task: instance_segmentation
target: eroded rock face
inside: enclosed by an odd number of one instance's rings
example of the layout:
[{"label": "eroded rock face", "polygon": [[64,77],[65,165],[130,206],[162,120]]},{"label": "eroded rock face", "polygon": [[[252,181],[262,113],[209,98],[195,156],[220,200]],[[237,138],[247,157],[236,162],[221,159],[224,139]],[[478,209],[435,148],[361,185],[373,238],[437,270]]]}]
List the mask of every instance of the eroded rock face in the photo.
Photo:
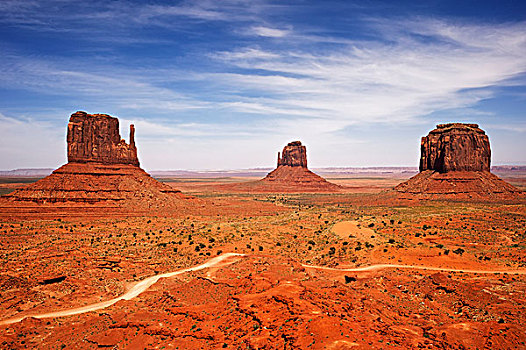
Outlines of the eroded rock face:
[{"label": "eroded rock face", "polygon": [[443,173],[454,171],[490,171],[490,167],[491,151],[488,137],[483,130],[480,129],[477,124],[450,123],[448,124],[440,124],[426,136],[421,139],[421,148],[420,171],[431,170],[437,171]]},{"label": "eroded rock face", "polygon": [[166,184],[157,181],[140,168],[134,138],[134,126],[130,125],[130,145],[120,138],[119,131],[119,123],[118,119],[105,114],[88,114],[84,112],[77,112],[72,114],[68,125],[67,136],[68,163],[56,170],[50,175],[28,186],[12,192],[7,198],[17,203],[30,202],[41,204],[60,203],[67,202],[81,205],[86,203],[106,205],[110,202],[113,206],[156,209],[168,207],[179,208],[186,206],[186,198],[177,190]]},{"label": "eroded rock face", "polygon": [[294,141],[289,143],[284,148],[281,154],[278,152],[278,161],[277,166],[287,166],[307,168],[306,147],[302,145],[300,141]]},{"label": "eroded rock face", "polygon": [[515,199],[522,195],[522,191],[507,183],[490,172],[490,165],[491,151],[488,136],[475,124],[451,123],[447,124],[440,124],[426,136],[422,138],[421,145],[420,173],[408,180],[396,186],[394,190],[400,193],[407,194],[411,197],[416,196],[423,198],[439,199],[446,198],[467,200],[474,199],[492,200]]},{"label": "eroded rock face", "polygon": [[278,153],[277,168],[271,172],[263,179],[249,189],[253,191],[286,192],[324,192],[339,191],[340,187],[327,181],[318,175],[310,171],[307,167],[306,147],[302,145],[300,141],[294,141],[287,144],[283,149],[282,153]]},{"label": "eroded rock face", "polygon": [[119,123],[118,119],[105,114],[88,114],[85,112],[80,111],[71,115],[68,126],[67,137],[68,161],[78,163],[85,163],[96,162],[106,164],[126,164],[139,166],[134,138],[135,129],[133,125],[130,126],[130,143],[128,144],[122,139],[119,133]]}]

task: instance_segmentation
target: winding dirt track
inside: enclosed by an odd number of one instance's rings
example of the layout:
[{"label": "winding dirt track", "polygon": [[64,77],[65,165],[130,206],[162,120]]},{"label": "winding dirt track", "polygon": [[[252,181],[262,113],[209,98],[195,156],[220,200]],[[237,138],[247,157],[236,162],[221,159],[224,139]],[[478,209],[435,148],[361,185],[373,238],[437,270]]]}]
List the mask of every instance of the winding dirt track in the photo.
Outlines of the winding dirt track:
[{"label": "winding dirt track", "polygon": [[303,264],[302,266],[306,268],[334,271],[349,272],[360,272],[373,271],[390,268],[409,269],[427,270],[434,271],[457,272],[461,273],[482,274],[515,274],[524,275],[526,274],[526,270],[483,270],[461,269],[457,269],[437,267],[433,267],[414,265],[386,264],[378,264],[369,266],[354,268],[334,268],[322,266],[308,265]]},{"label": "winding dirt track", "polygon": [[[168,278],[188,272],[201,270],[207,268],[216,266],[221,264],[226,265],[231,264],[238,260],[225,261],[232,257],[238,257],[245,256],[245,254],[231,253],[225,253],[200,265],[183,269],[173,272],[161,274],[149,277],[135,284],[125,293],[118,297],[106,301],[88,305],[82,307],[39,314],[29,314],[0,321],[0,325],[6,325],[19,322],[29,317],[41,319],[44,318],[51,318],[69,316],[99,310],[110,306],[122,300],[131,300],[146,290],[162,278]],[[485,274],[515,274],[526,275],[526,270],[479,270],[457,269],[434,267],[411,265],[385,264],[378,264],[364,267],[352,268],[333,268],[321,266],[307,265],[303,265],[304,268],[346,272],[356,272],[373,271],[390,268],[414,269],[425,270]]]},{"label": "winding dirt track", "polygon": [[[236,256],[241,256],[244,254],[230,253],[225,253],[206,262],[200,265],[168,273],[161,274],[149,277],[133,285],[127,292],[120,296],[106,301],[88,305],[82,307],[39,314],[28,314],[21,316],[0,321],[0,325],[5,325],[19,322],[26,318],[31,317],[40,319],[45,318],[63,317],[99,310],[110,306],[122,300],[131,300],[146,290],[160,279],[171,277],[188,272],[201,270],[207,268],[216,266],[222,263],[229,258]],[[229,262],[233,263],[234,261]]]}]

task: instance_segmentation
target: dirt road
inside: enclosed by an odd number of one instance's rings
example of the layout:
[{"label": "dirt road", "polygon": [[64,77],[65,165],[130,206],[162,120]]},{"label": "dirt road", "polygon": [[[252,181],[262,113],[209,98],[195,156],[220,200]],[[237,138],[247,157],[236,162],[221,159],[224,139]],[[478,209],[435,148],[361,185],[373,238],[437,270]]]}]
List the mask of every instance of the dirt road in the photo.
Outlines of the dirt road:
[{"label": "dirt road", "polygon": [[518,274],[522,275],[526,274],[526,270],[482,270],[462,269],[458,269],[413,265],[387,264],[379,264],[361,267],[353,268],[334,268],[322,266],[309,265],[303,264],[302,266],[306,268],[325,270],[335,271],[350,272],[359,272],[372,271],[390,268],[411,269],[427,270],[436,271],[454,272],[465,273],[488,274]]},{"label": "dirt road", "polygon": [[[234,263],[236,259],[229,258],[245,256],[244,254],[230,253],[225,253],[200,265],[180,270],[174,272],[161,274],[149,277],[135,284],[124,294],[116,298],[106,301],[88,305],[82,307],[38,314],[28,314],[0,321],[0,325],[6,325],[19,322],[26,318],[31,317],[40,319],[45,318],[51,318],[69,316],[99,310],[110,306],[121,300],[131,300],[146,290],[160,279],[172,277],[188,272],[201,270],[207,268],[214,267],[223,264],[224,266]],[[357,272],[372,271],[390,268],[415,269],[424,270],[454,272],[488,274],[526,274],[526,270],[479,270],[457,269],[411,265],[385,264],[376,264],[376,265],[354,268],[332,268],[323,266],[303,265],[305,268],[347,272]]]},{"label": "dirt road", "polygon": [[163,278],[168,278],[188,272],[201,270],[207,268],[216,266],[222,263],[227,264],[232,263],[236,260],[226,262],[230,257],[241,256],[244,254],[230,253],[225,253],[208,261],[203,264],[169,273],[161,274],[149,277],[135,284],[124,294],[116,298],[109,300],[76,308],[39,314],[26,314],[21,316],[0,321],[0,325],[5,325],[19,322],[26,318],[31,317],[40,319],[45,318],[63,317],[99,310],[110,306],[121,300],[131,300],[146,290],[160,279]]}]

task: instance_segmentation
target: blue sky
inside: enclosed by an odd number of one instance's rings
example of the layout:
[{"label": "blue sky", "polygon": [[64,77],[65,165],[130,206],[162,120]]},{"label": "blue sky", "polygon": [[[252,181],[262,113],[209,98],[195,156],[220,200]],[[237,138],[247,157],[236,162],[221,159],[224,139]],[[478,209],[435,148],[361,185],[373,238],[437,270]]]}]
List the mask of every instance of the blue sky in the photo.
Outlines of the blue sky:
[{"label": "blue sky", "polygon": [[0,169],[36,167],[56,167],[66,162],[65,135],[69,115],[77,110],[114,115],[121,120],[121,134],[127,139],[128,124],[135,123],[140,161],[145,169],[224,169],[274,166],[276,154],[287,142],[298,139],[307,145],[310,167],[418,165],[420,139],[439,122],[477,122],[490,136],[494,164],[526,164],[526,1],[268,1],[264,0],[182,1],[134,1],[0,0]]}]

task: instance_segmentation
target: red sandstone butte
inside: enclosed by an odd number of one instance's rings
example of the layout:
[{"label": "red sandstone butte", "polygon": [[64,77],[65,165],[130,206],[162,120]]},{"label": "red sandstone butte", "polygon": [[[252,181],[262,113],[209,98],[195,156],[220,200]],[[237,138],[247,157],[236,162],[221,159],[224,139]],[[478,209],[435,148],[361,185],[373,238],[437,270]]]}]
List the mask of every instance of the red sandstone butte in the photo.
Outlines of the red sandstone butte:
[{"label": "red sandstone butte", "polygon": [[130,125],[130,144],[128,144],[120,137],[119,130],[119,122],[117,118],[104,114],[88,114],[82,111],[79,111],[71,115],[68,126],[67,135],[67,140],[68,162],[84,163],[97,162],[104,164],[127,164],[139,166],[134,138],[135,131],[134,124]]},{"label": "red sandstone butte", "polygon": [[68,163],[56,170],[50,175],[24,188],[18,190],[7,196],[11,200],[19,202],[52,203],[61,202],[94,203],[104,202],[123,203],[134,200],[135,205],[139,207],[144,206],[150,208],[157,206],[163,207],[172,203],[175,198],[173,194],[179,191],[154,179],[140,167],[134,137],[135,130],[132,124],[130,128],[130,143],[128,144],[120,137],[118,119],[105,114],[89,114],[80,111],[71,115],[67,131],[67,141]]},{"label": "red sandstone butte", "polygon": [[260,181],[266,185],[270,185],[269,189],[278,191],[329,191],[340,190],[339,186],[326,181],[325,179],[310,171],[307,167],[306,147],[302,145],[300,141],[294,141],[285,146],[280,154],[278,151],[278,157],[277,168],[268,174],[265,178]]},{"label": "red sandstone butte", "polygon": [[279,151],[278,156],[277,167],[282,166],[301,167],[307,169],[306,147],[302,145],[300,141],[294,141],[285,146],[282,153],[283,157],[282,158]]},{"label": "red sandstone butte", "polygon": [[421,139],[421,148],[420,171],[433,170],[442,173],[453,171],[490,171],[491,152],[488,135],[475,124],[449,123],[451,124],[440,124],[426,136]]},{"label": "red sandstone butte", "polygon": [[501,197],[513,198],[523,192],[490,173],[491,150],[488,136],[475,124],[450,123],[448,124],[440,124],[426,136],[421,139],[420,173],[394,188],[400,193],[419,194],[433,197],[470,198],[482,198]]}]

